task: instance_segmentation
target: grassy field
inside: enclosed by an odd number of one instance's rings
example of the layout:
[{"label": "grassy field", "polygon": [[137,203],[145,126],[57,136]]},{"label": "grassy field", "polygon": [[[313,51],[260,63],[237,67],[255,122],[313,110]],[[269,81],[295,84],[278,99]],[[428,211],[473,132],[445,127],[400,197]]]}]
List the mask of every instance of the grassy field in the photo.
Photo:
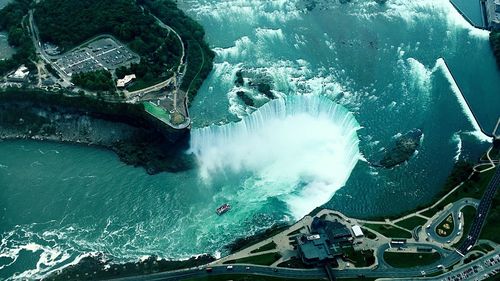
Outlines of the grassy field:
[{"label": "grassy field", "polygon": [[412,236],[410,232],[394,227],[390,225],[384,224],[365,224],[364,227],[369,228],[376,231],[385,236],[391,238],[411,238]]},{"label": "grassy field", "polygon": [[476,212],[475,208],[471,206],[466,206],[461,210],[463,214],[464,222],[464,224],[462,228],[462,236],[460,240],[456,243],[452,247],[457,247],[461,245],[465,240],[466,239],[472,225],[473,220]]},{"label": "grassy field", "polygon": [[370,239],[376,239],[377,237],[377,235],[371,231],[366,228],[363,227],[362,230],[365,236],[366,237]]},{"label": "grassy field", "polygon": [[150,102],[145,102],[144,105],[145,110],[150,114],[164,122],[168,123],[169,121],[170,123],[170,115],[167,111],[160,107]]},{"label": "grassy field", "polygon": [[260,255],[252,256],[251,256],[239,259],[231,260],[223,263],[225,264],[244,263],[248,264],[263,265],[270,265],[279,259],[282,256],[278,253],[269,253]]},{"label": "grassy field", "polygon": [[417,216],[413,216],[411,217],[401,221],[397,222],[396,225],[400,226],[409,230],[412,230],[418,226],[420,226],[426,223],[427,220],[423,218]]},{"label": "grassy field", "polygon": [[254,275],[246,274],[248,275],[240,274],[225,274],[223,275],[215,275],[206,277],[185,279],[182,281],[231,281],[229,280],[236,281],[284,281],[288,280],[301,281],[312,281],[319,280],[323,281],[327,279],[295,279],[285,278],[287,279],[260,275]]},{"label": "grassy field", "polygon": [[355,251],[353,247],[352,246],[347,248],[343,248],[342,250],[348,259],[353,263],[355,267],[366,267],[370,266],[375,263],[375,259],[373,250],[361,251]]},{"label": "grassy field", "polygon": [[486,172],[479,174],[472,179],[466,181],[461,187],[451,194],[444,200],[439,204],[433,208],[421,214],[427,217],[431,217],[450,203],[454,202],[461,199],[461,198],[468,197],[479,199],[481,198],[487,186],[494,174],[494,169]]},{"label": "grassy field", "polygon": [[271,242],[260,247],[256,249],[251,251],[251,253],[256,253],[270,250],[275,249],[276,249],[277,244],[273,241],[271,241]]},{"label": "grassy field", "polygon": [[476,250],[481,251],[485,253],[486,253],[496,250],[488,244],[480,244],[475,246],[470,250],[472,251]]},{"label": "grassy field", "polygon": [[386,262],[390,265],[397,268],[407,268],[421,266],[429,265],[434,263],[438,261],[441,257],[439,253],[415,253],[385,252],[383,257]]}]

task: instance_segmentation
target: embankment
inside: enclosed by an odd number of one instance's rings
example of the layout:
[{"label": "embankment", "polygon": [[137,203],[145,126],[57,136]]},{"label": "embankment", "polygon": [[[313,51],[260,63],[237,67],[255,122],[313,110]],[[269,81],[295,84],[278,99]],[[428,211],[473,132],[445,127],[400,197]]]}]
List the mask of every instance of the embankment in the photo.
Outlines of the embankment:
[{"label": "embankment", "polygon": [[167,127],[144,112],[142,105],[138,104],[110,103],[86,97],[72,97],[47,92],[9,89],[0,93],[0,139],[31,139],[64,142],[100,146],[113,150],[123,162],[131,165],[144,167],[149,174],[155,174],[163,171],[176,172],[192,168],[194,162],[192,158],[184,152],[188,148],[189,130],[176,130]]}]

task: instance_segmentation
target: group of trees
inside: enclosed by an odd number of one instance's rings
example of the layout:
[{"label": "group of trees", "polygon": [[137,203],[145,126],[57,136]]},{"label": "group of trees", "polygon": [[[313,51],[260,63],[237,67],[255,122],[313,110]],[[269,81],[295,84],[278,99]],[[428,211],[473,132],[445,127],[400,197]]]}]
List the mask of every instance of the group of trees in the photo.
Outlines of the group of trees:
[{"label": "group of trees", "polygon": [[[136,74],[138,83],[146,84],[171,75],[178,66],[182,52],[182,46],[175,35],[157,24],[153,14],[165,23],[175,29],[181,37],[186,48],[186,58],[188,66],[181,88],[192,98],[212,69],[214,54],[204,40],[205,33],[202,26],[182,12],[172,0],[157,1],[149,0],[44,0],[36,4],[34,17],[42,41],[58,45],[62,50],[66,51],[99,34],[110,34],[127,43],[130,48],[141,56],[141,61],[128,68],[121,68],[117,73],[117,78],[132,73]],[[5,30],[9,32],[9,43],[17,48],[17,53],[11,59],[0,62],[0,73],[8,71],[21,64],[25,64],[31,68],[30,60],[35,58],[34,46],[29,36],[21,23],[30,9],[31,0],[16,0],[0,12],[0,30]],[[100,78],[98,88],[107,88],[108,84],[103,73],[93,73],[89,75],[77,75],[75,84],[84,83],[91,78]]]},{"label": "group of trees", "polygon": [[494,55],[496,59],[498,65],[500,66],[500,30],[492,30],[490,34],[490,43],[492,47]]},{"label": "group of trees", "polygon": [[16,48],[16,53],[11,58],[0,61],[0,75],[4,75],[15,68],[22,64],[26,65],[31,70],[35,69],[34,65],[31,61],[35,59],[35,52],[33,44],[27,30],[23,26],[22,22],[29,10],[31,1],[29,0],[15,0],[9,4],[0,11],[0,31],[8,31],[8,41],[10,45]]},{"label": "group of trees", "polygon": [[73,74],[71,80],[74,84],[82,88],[87,89],[91,91],[103,91],[114,92],[115,88],[114,81],[110,72],[106,70],[102,69],[98,70],[92,72],[78,73]]},{"label": "group of trees", "polygon": [[158,25],[154,18],[147,10],[143,10],[134,0],[46,0],[40,2],[36,7],[35,18],[40,34],[41,40],[54,43],[66,51],[99,34],[111,34],[127,44],[132,50],[141,56],[141,61],[128,68],[122,68],[115,74],[119,79],[125,75],[133,73],[137,76],[138,83],[145,84],[156,81],[160,78],[165,78],[171,75],[171,70],[178,66],[182,52],[181,45],[176,36]]},{"label": "group of trees", "polygon": [[189,17],[182,11],[178,9],[175,2],[170,0],[161,1],[147,0],[137,0],[137,3],[146,7],[156,16],[162,21],[176,30],[181,37],[187,49],[186,53],[187,57],[188,68],[184,77],[181,89],[188,92],[190,102],[212,69],[213,65],[213,61],[215,54],[204,40],[205,31],[201,25]]}]

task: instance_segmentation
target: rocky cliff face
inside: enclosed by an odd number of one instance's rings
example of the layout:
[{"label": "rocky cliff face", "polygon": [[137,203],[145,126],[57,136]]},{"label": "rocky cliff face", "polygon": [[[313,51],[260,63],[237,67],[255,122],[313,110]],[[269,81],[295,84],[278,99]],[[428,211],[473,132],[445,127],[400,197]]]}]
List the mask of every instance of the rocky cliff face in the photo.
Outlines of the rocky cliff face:
[{"label": "rocky cliff face", "polygon": [[122,161],[131,165],[144,167],[148,173],[153,174],[164,171],[173,172],[192,168],[194,162],[190,156],[183,153],[187,146],[187,133],[180,137],[176,135],[177,143],[167,140],[165,132],[160,132],[153,128],[142,128],[118,121],[112,121],[96,117],[89,113],[85,113],[75,109],[52,106],[37,105],[27,102],[11,102],[7,103],[0,103],[0,139],[30,139],[56,141],[101,146],[111,149],[116,152]]}]

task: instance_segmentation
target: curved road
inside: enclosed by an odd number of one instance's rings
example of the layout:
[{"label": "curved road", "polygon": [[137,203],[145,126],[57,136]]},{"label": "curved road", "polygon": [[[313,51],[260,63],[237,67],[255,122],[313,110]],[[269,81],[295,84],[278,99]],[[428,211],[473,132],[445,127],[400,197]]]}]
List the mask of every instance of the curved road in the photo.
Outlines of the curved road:
[{"label": "curved road", "polygon": [[485,192],[477,209],[476,215],[473,222],[470,230],[468,234],[467,238],[457,251],[463,254],[467,253],[470,249],[476,242],[479,236],[481,230],[483,226],[489,209],[497,189],[500,184],[500,168],[497,167],[495,173],[488,186]]},{"label": "curved road", "polygon": [[[441,212],[439,216],[434,219],[431,224],[428,225],[424,228],[428,236],[435,241],[442,244],[450,244],[456,237],[460,235],[462,230],[460,226],[462,219],[459,219],[459,215],[462,209],[467,206],[472,206],[477,209],[480,201],[476,199],[470,198],[463,198],[456,202],[452,203],[452,206],[448,210]],[[439,224],[448,217],[449,214],[452,214],[453,219],[454,223],[454,228],[449,236],[443,237],[438,235],[436,230]]]}]

